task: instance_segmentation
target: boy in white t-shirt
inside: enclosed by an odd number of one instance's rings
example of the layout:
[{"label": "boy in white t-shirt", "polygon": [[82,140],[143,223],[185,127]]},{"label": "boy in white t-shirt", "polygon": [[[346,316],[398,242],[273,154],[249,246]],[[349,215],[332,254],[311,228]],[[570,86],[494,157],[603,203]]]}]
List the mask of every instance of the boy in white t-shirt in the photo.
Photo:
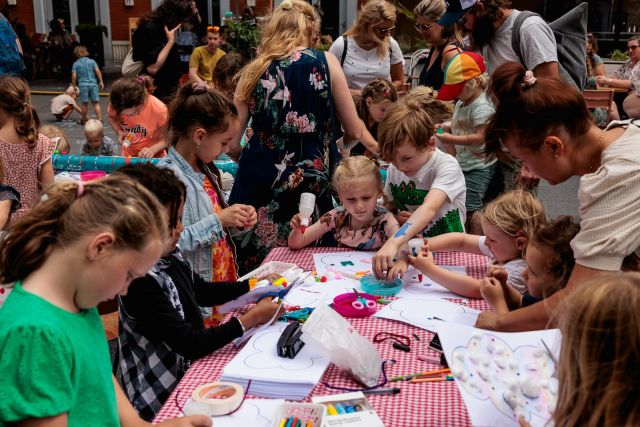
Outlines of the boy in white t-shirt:
[{"label": "boy in white t-shirt", "polygon": [[78,95],[78,91],[77,87],[69,86],[64,94],[61,94],[55,97],[51,101],[51,113],[55,116],[58,121],[67,120],[74,110],[82,115],[82,111],[75,101]]},{"label": "boy in white t-shirt", "polygon": [[401,229],[383,245],[373,258],[373,269],[376,277],[393,277],[406,272],[406,263],[394,264],[398,251],[415,235],[430,237],[450,232],[463,232],[466,219],[465,199],[466,191],[464,176],[455,158],[435,148],[434,128],[428,115],[422,110],[417,102],[409,100],[391,112],[380,125],[379,132],[380,154],[382,159],[391,163],[388,172],[384,190],[389,209],[396,210]]}]

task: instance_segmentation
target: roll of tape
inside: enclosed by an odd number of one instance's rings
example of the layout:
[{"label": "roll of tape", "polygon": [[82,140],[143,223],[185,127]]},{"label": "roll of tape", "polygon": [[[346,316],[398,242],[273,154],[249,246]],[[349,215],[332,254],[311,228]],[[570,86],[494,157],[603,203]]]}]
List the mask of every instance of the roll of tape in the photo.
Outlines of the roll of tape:
[{"label": "roll of tape", "polygon": [[190,400],[185,406],[184,411],[185,415],[194,415],[199,414],[211,416],[225,415],[235,410],[242,403],[244,395],[244,389],[238,384],[227,382],[215,382],[202,385],[195,389]]}]

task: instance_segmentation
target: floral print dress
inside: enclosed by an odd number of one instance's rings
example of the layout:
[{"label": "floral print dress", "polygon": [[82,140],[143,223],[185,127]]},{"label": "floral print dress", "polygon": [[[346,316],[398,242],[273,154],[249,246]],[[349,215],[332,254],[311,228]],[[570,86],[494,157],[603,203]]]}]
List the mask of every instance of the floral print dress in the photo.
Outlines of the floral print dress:
[{"label": "floral print dress", "polygon": [[258,82],[248,104],[254,134],[242,150],[238,171],[230,197],[229,203],[252,204],[256,209],[259,218],[255,227],[236,237],[237,262],[242,275],[259,265],[271,249],[278,246],[286,246],[290,229],[289,222],[297,212],[301,192],[313,192],[316,196],[316,211],[327,212],[333,208],[330,180],[338,158],[336,143],[336,124],[328,66],[323,52],[315,49],[306,49],[292,53],[288,58],[273,61]]}]

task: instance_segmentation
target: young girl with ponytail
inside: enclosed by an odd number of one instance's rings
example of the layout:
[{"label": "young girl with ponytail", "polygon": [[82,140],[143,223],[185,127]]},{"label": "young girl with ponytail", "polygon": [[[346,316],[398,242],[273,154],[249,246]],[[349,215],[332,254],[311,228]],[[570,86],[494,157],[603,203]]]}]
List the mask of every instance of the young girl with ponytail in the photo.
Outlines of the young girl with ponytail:
[{"label": "young girl with ponytail", "polygon": [[[40,203],[14,224],[0,243],[0,283],[12,283],[13,289],[0,311],[0,414],[0,425],[41,426],[143,426],[150,425],[140,419],[112,375],[109,351],[96,305],[126,293],[132,279],[144,276],[159,258],[168,238],[166,211],[150,192],[127,178],[115,176],[84,184],[68,181],[51,186]],[[164,426],[210,426],[210,418],[197,416],[167,421]]]},{"label": "young girl with ponytail", "polygon": [[35,206],[39,199],[41,190],[52,184],[54,180],[53,168],[51,158],[57,145],[47,137],[38,133],[39,121],[37,112],[29,103],[30,93],[26,82],[20,78],[3,75],[0,79],[0,157],[4,164],[4,185],[8,185],[16,189],[21,197],[21,205],[11,217],[10,223],[22,216]]}]

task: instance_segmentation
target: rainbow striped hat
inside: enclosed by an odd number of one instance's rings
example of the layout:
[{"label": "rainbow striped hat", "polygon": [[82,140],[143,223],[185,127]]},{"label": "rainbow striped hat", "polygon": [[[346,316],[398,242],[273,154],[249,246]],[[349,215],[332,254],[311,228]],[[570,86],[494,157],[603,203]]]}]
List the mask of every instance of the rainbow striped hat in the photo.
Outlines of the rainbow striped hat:
[{"label": "rainbow striped hat", "polygon": [[438,94],[437,99],[446,101],[450,101],[456,99],[462,91],[466,82],[479,75],[483,74],[486,70],[483,57],[477,53],[464,51],[458,54],[451,59],[446,66],[444,71],[445,77],[444,83]]}]

